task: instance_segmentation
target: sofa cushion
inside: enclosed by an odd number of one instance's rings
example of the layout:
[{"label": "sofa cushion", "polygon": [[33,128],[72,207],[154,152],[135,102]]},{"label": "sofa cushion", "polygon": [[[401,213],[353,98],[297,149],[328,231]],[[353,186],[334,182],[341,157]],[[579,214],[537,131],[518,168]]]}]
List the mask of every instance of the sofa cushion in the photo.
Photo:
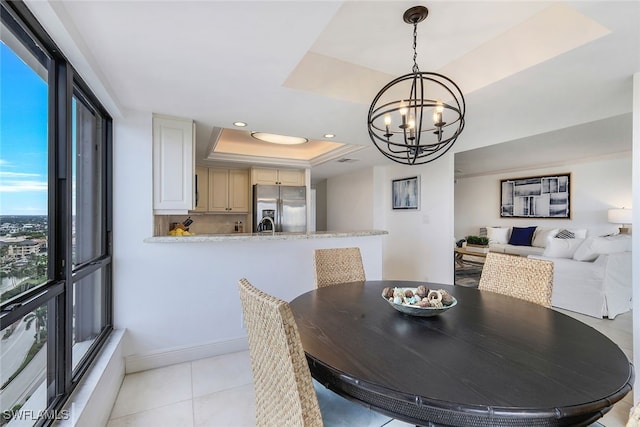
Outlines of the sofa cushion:
[{"label": "sofa cushion", "polygon": [[583,229],[570,229],[568,230],[575,234],[575,238],[583,239],[587,238],[588,230],[585,228],[581,228]]},{"label": "sofa cushion", "polygon": [[537,227],[533,226],[531,227],[513,227],[511,233],[508,243],[512,245],[521,246],[531,246],[532,241],[534,233]]},{"label": "sofa cushion", "polygon": [[489,239],[489,243],[506,244],[508,243],[509,235],[509,228],[493,227],[487,227],[487,236]]},{"label": "sofa cushion", "polygon": [[566,229],[563,229],[559,231],[555,237],[559,239],[573,239],[575,238],[575,234],[572,232]]},{"label": "sofa cushion", "polygon": [[587,236],[587,229],[562,229],[557,233],[555,237],[562,239],[575,238],[585,239]]},{"label": "sofa cushion", "polygon": [[549,240],[555,237],[559,230],[557,227],[552,229],[536,229],[532,243],[532,246],[544,248],[548,245]]},{"label": "sofa cushion", "polygon": [[489,244],[489,251],[492,252],[504,253],[506,254],[523,256],[536,255],[542,255],[545,248],[541,248],[530,246],[521,246],[506,244]]},{"label": "sofa cushion", "polygon": [[602,254],[607,254],[631,251],[631,235],[614,235],[616,236],[596,237],[588,238],[578,247],[573,256],[573,259],[579,261],[592,261]]},{"label": "sofa cushion", "polygon": [[551,238],[542,255],[546,257],[557,258],[573,258],[574,254],[579,246],[586,240],[584,239]]}]

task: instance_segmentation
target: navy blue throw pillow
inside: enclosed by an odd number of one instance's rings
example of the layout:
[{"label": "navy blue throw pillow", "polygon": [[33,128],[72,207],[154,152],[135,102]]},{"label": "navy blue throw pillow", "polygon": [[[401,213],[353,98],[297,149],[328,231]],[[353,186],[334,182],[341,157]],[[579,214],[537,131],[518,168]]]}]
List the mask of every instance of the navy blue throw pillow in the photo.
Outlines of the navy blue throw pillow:
[{"label": "navy blue throw pillow", "polygon": [[513,227],[512,229],[511,236],[509,240],[509,244],[513,245],[522,246],[531,246],[532,239],[535,231],[537,227],[535,225],[531,227]]}]

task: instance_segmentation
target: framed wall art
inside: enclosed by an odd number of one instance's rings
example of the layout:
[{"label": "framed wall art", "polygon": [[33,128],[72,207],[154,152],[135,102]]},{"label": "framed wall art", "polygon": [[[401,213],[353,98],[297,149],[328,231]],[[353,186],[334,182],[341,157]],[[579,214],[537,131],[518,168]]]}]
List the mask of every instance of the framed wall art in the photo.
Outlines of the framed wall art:
[{"label": "framed wall art", "polygon": [[537,176],[513,179],[505,179],[500,181],[501,193],[500,217],[507,218],[551,218],[570,219],[570,207],[571,173],[545,176]]},{"label": "framed wall art", "polygon": [[414,176],[414,177],[392,180],[392,208],[395,210],[406,210],[410,209],[417,210],[420,208],[420,176]]}]

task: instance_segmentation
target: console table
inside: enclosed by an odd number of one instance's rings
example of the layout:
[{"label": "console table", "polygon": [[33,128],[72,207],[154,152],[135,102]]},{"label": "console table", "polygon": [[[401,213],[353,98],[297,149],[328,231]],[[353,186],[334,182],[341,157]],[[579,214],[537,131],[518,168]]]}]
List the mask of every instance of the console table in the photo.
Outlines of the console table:
[{"label": "console table", "polygon": [[486,258],[487,253],[485,252],[478,252],[470,251],[463,247],[462,248],[456,247],[454,249],[455,261],[459,266],[463,266],[464,261],[463,258],[466,255],[470,256],[474,256],[482,258]]}]

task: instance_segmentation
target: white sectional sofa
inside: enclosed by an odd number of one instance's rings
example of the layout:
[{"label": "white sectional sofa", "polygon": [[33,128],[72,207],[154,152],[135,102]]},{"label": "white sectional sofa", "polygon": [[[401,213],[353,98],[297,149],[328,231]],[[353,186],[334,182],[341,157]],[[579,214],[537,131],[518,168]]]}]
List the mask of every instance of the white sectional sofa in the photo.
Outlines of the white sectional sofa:
[{"label": "white sectional sofa", "polygon": [[[560,230],[559,228],[528,227],[486,227],[486,234],[489,239],[489,251],[523,256],[534,255],[542,255],[550,239],[555,237]],[[532,238],[527,241],[519,240],[517,244],[513,244],[512,233],[516,230],[532,229],[534,231],[528,230]],[[571,232],[582,238],[586,237],[587,229],[575,229]],[[483,228],[480,233],[483,234]]]},{"label": "white sectional sofa", "polygon": [[632,269],[631,236],[625,235],[603,237],[591,237],[584,239],[552,239],[542,256],[531,255],[530,258],[546,259],[554,262],[554,275],[552,299],[552,306],[573,311],[595,317],[614,319],[617,315],[631,310],[632,286]]},{"label": "white sectional sofa", "polygon": [[545,247],[527,246],[519,246],[508,244],[493,243],[489,245],[489,251],[494,252],[510,254],[523,256],[536,255],[542,255],[544,251]]},{"label": "white sectional sofa", "polygon": [[554,236],[565,229],[555,228],[536,228],[532,235],[530,244],[512,244],[511,233],[514,228],[487,227],[487,237],[489,237],[489,251],[498,252],[554,261],[554,278],[552,300],[552,306],[600,318],[607,317],[611,319],[631,309],[631,263],[631,235],[601,235],[615,230],[599,227],[588,229],[569,229],[574,237],[561,239]]},{"label": "white sectional sofa", "polygon": [[554,262],[554,277],[552,297],[552,306],[580,313],[599,318],[607,317],[611,319],[631,309],[631,298],[632,294],[631,283],[631,252],[619,252],[621,253],[602,254],[594,261],[577,261],[572,259],[537,256],[530,256],[533,258],[546,259]]}]

